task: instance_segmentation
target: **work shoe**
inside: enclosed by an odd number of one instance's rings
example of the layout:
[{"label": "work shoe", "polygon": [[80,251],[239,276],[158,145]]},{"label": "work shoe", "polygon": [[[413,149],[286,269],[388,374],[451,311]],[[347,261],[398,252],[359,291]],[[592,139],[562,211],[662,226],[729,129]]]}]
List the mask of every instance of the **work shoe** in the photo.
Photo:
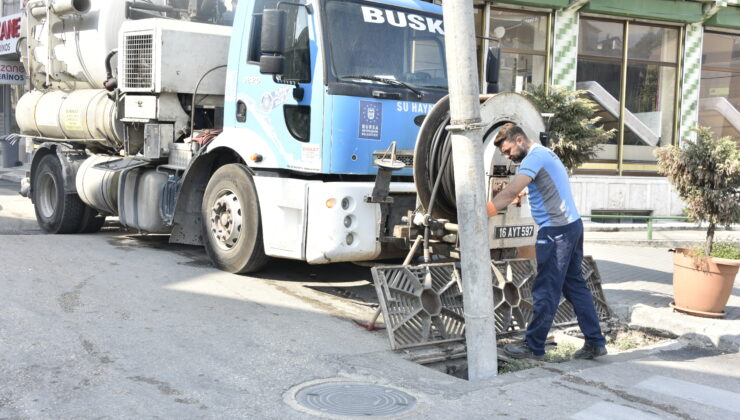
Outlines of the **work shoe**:
[{"label": "work shoe", "polygon": [[528,346],[524,340],[523,342],[508,344],[504,346],[504,353],[509,357],[516,359],[524,359],[543,360],[545,355],[538,355],[534,354],[532,350]]},{"label": "work shoe", "polygon": [[595,346],[585,343],[583,347],[575,352],[573,355],[573,359],[593,359],[597,357],[602,356],[607,354],[607,349],[603,346]]}]

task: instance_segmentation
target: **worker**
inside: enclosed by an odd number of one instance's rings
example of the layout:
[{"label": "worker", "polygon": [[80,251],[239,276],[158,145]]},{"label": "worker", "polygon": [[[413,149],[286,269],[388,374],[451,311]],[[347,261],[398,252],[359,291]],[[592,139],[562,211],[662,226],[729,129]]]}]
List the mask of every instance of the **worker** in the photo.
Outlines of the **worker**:
[{"label": "worker", "polygon": [[573,199],[566,169],[557,156],[548,148],[531,141],[519,126],[509,122],[501,127],[493,143],[505,157],[521,165],[513,180],[487,204],[489,217],[494,216],[513,202],[528,188],[528,192],[532,215],[539,228],[535,247],[536,251],[537,273],[532,289],[533,305],[533,317],[526,330],[523,342],[505,345],[504,351],[507,356],[518,359],[543,360],[545,342],[559,304],[561,292],[574,307],[580,328],[586,338],[583,347],[574,353],[574,358],[590,359],[607,354],[605,339],[601,331],[592,296],[581,273],[581,266],[583,258],[583,225]]}]

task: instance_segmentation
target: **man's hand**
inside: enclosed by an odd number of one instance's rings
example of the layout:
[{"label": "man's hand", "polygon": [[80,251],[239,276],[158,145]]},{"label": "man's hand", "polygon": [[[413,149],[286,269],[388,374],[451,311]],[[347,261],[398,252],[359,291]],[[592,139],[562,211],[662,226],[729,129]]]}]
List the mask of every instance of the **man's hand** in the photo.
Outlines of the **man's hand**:
[{"label": "man's hand", "polygon": [[527,190],[525,189],[520,192],[512,202],[513,205],[514,203],[517,207],[521,207],[521,201],[524,196],[527,195]]},{"label": "man's hand", "polygon": [[498,213],[495,207],[491,201],[487,202],[487,212],[488,218],[490,218],[497,215]]},{"label": "man's hand", "polygon": [[517,174],[509,184],[492,199],[493,213],[491,210],[489,205],[488,211],[489,217],[498,214],[499,209],[503,210],[513,202],[520,204],[522,194],[526,194],[525,189],[532,180],[532,178],[526,175],[521,174]]}]

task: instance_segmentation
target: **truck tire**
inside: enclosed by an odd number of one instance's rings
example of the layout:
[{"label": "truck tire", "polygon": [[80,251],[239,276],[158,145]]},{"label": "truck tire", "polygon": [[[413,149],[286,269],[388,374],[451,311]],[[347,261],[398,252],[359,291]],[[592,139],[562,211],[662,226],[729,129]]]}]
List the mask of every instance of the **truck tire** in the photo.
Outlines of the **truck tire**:
[{"label": "truck tire", "polygon": [[209,181],[204,194],[201,211],[203,222],[203,241],[208,255],[215,266],[221,270],[233,273],[248,273],[258,271],[269,262],[269,258],[265,255],[257,193],[253,179],[246,166],[241,164],[228,164],[218,169]]},{"label": "truck tire", "polygon": [[78,233],[95,233],[99,231],[105,223],[106,218],[102,215],[100,215],[98,211],[89,206],[85,205],[85,211],[82,218],[80,226],[78,229]]},{"label": "truck tire", "polygon": [[55,234],[78,233],[87,207],[76,194],[65,194],[64,181],[61,163],[55,154],[49,154],[41,158],[32,180],[32,190],[35,213],[40,227],[46,232]]}]

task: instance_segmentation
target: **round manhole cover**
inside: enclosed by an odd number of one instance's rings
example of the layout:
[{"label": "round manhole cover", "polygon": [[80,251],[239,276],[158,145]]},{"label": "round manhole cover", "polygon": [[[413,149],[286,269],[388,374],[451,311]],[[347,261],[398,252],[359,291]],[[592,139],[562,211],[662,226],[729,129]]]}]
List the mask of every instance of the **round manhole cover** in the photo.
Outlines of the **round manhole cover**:
[{"label": "round manhole cover", "polygon": [[294,395],[295,400],[301,407],[316,413],[335,416],[360,417],[376,417],[395,416],[407,413],[415,409],[419,403],[415,397],[405,392],[394,388],[359,382],[339,381],[308,384],[298,388]]}]

